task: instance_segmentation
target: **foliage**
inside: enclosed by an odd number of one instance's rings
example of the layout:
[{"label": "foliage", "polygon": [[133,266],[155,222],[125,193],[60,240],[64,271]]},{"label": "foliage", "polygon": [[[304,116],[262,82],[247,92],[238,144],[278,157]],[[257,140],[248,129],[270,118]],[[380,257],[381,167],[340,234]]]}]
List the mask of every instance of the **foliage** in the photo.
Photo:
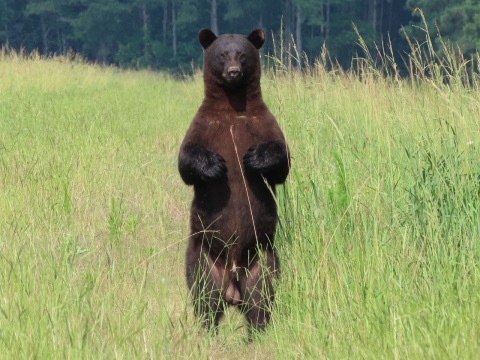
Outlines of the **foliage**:
[{"label": "foliage", "polygon": [[[199,66],[202,60],[197,38],[198,29],[211,26],[212,0],[48,0],[0,0],[0,43],[18,51],[23,49],[28,53],[37,48],[43,56],[64,55],[69,52],[78,53],[91,61],[133,68],[167,69],[173,71],[190,71],[192,60],[195,66]],[[283,25],[283,44],[290,54],[285,57],[285,63],[291,62],[293,57],[297,57],[290,43],[292,38],[312,62],[325,44],[330,56],[345,67],[350,67],[350,60],[358,50],[357,39],[352,23],[359,29],[370,49],[374,49],[373,41],[380,42],[390,39],[397,50],[405,48],[405,40],[398,35],[401,25],[408,23],[410,18],[405,6],[405,0],[283,0],[279,2],[268,0],[217,0],[217,20],[220,33],[238,33],[247,34],[258,26],[264,28],[269,36],[273,34],[279,40]],[[264,53],[273,53],[275,44],[268,40]]]},{"label": "foliage", "polygon": [[[480,47],[480,43],[478,39],[480,38],[480,1],[476,0],[453,0],[449,1],[437,0],[408,0],[406,5],[413,10],[414,17],[411,22],[412,26],[408,29],[410,36],[424,38],[426,32],[435,39],[437,49],[442,50],[442,45],[439,37],[435,36],[439,31],[446,40],[459,47],[461,52],[467,55],[475,54]],[[422,26],[423,21],[421,13],[422,12],[427,22],[426,27]]]}]

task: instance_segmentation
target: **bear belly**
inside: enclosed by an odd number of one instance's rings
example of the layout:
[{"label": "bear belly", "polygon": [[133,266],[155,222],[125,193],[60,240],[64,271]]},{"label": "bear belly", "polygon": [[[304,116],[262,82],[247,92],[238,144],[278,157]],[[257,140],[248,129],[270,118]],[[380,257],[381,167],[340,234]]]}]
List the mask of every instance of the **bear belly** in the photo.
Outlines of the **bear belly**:
[{"label": "bear belly", "polygon": [[250,188],[248,199],[245,190],[244,184],[223,184],[219,181],[215,186],[195,186],[195,195],[191,209],[191,229],[193,234],[204,230],[216,237],[224,244],[230,246],[237,244],[255,243],[260,237],[269,236],[275,232],[277,214],[275,200],[269,191],[263,198],[258,198]]}]

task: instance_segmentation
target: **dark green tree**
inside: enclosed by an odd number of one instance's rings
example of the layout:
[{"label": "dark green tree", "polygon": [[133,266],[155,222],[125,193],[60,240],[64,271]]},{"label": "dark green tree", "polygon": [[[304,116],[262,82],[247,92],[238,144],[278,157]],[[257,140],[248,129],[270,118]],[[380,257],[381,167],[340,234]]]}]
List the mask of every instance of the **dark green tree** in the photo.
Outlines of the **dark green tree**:
[{"label": "dark green tree", "polygon": [[0,41],[8,47],[10,46],[9,35],[9,30],[8,25],[12,20],[14,16],[14,9],[12,5],[13,1],[11,0],[0,0]]},{"label": "dark green tree", "polygon": [[132,4],[121,2],[118,0],[81,0],[80,3],[85,7],[72,22],[74,36],[82,45],[81,51],[87,57],[103,63],[110,63],[115,62],[115,56],[120,46],[127,44],[126,39],[132,36],[132,19],[131,14]]},{"label": "dark green tree", "polygon": [[67,38],[71,31],[71,26],[70,26],[72,11],[70,11],[70,6],[71,0],[28,0],[24,14],[37,24],[42,45],[41,48],[41,54],[48,55],[51,51],[60,54],[65,54],[68,49]]},{"label": "dark green tree", "polygon": [[[351,59],[359,49],[356,43],[358,37],[351,24],[356,26],[367,44],[374,50],[374,41],[379,42],[390,38],[394,47],[403,50],[404,39],[398,36],[401,25],[407,24],[412,18],[405,5],[407,0],[170,0],[0,0],[0,43],[16,49],[24,48],[27,52],[37,49],[44,55],[64,54],[70,49],[93,61],[126,67],[164,69],[176,71],[189,71],[192,60],[196,67],[202,64],[202,52],[197,39],[198,30],[207,26],[220,33],[238,33],[247,34],[255,28],[263,28],[268,35],[267,43],[262,50],[264,54],[274,53],[274,37],[278,56],[280,47],[285,50],[283,61],[299,66],[303,53],[307,54],[309,59],[316,58],[325,44],[331,57],[347,68]],[[467,0],[464,5],[455,0],[456,8],[449,5],[449,15],[442,18],[433,14],[431,18],[441,22],[454,39],[468,43],[471,50],[476,46],[471,38],[478,38],[475,16],[478,10],[478,0]],[[425,12],[434,11],[440,0],[417,0],[428,8]],[[463,28],[459,31],[454,22],[457,11],[461,13]],[[289,41],[295,39],[296,52]],[[415,0],[408,0],[409,5],[414,7]],[[283,44],[279,43],[283,27]]]},{"label": "dark green tree", "polygon": [[[413,17],[407,30],[409,36],[416,38],[422,43],[425,39],[425,32],[426,30],[433,40],[437,50],[440,54],[443,49],[440,38],[436,36],[439,32],[444,40],[459,46],[460,50],[466,54],[471,54],[476,52],[480,47],[480,0],[407,0],[407,6],[411,9]],[[423,12],[426,23],[423,22],[421,12]]]}]

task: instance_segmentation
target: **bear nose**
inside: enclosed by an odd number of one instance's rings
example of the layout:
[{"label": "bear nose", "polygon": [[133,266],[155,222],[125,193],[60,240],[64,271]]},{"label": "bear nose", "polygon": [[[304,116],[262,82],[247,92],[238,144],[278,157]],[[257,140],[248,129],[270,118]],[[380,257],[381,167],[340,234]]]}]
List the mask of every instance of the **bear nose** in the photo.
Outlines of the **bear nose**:
[{"label": "bear nose", "polygon": [[235,78],[239,76],[240,74],[240,68],[236,66],[233,66],[228,69],[228,74],[231,78]]}]

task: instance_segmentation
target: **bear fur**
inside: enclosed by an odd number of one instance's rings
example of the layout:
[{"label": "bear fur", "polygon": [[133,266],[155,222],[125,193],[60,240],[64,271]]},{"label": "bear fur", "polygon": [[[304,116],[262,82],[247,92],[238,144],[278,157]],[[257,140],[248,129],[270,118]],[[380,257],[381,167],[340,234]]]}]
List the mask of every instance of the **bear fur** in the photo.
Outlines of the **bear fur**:
[{"label": "bear fur", "polygon": [[272,280],[278,272],[279,265],[273,244],[277,220],[277,211],[275,199],[275,185],[283,183],[289,173],[290,159],[286,141],[276,120],[263,101],[260,85],[261,68],[259,51],[265,40],[265,32],[260,29],[255,30],[248,36],[226,34],[218,37],[209,29],[202,29],[199,33],[199,40],[204,50],[204,99],[191,123],[181,146],[178,162],[179,172],[184,182],[194,187],[194,196],[190,213],[191,234],[186,253],[186,271],[187,283],[193,296],[195,314],[200,317],[207,327],[215,329],[227,305],[238,305],[250,324],[249,329],[263,329],[269,321],[274,294]]}]

